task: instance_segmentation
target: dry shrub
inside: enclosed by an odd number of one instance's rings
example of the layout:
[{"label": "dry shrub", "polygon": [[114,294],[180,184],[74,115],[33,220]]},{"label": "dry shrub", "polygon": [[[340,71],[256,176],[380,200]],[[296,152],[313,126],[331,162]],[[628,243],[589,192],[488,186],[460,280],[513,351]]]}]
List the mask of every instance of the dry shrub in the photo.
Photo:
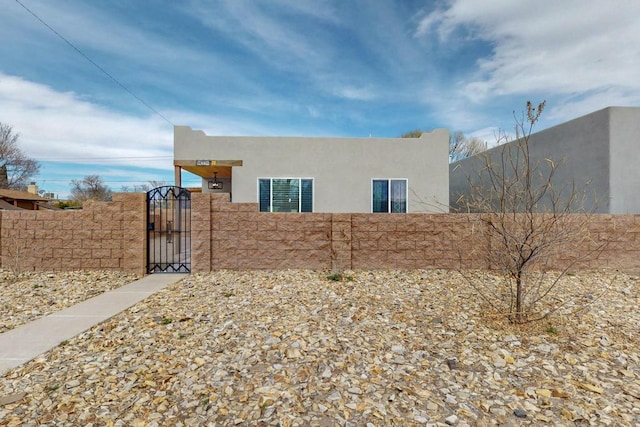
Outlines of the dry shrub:
[{"label": "dry shrub", "polygon": [[[461,271],[467,282],[494,313],[506,316],[512,323],[524,323],[543,319],[559,309],[557,291],[562,280],[571,269],[584,266],[590,260],[599,256],[606,246],[606,242],[593,239],[589,232],[596,204],[593,197],[587,192],[588,182],[578,187],[575,182],[560,182],[554,178],[564,161],[546,158],[535,162],[531,157],[529,144],[531,132],[545,106],[544,102],[535,107],[528,101],[526,116],[516,120],[516,139],[512,141],[504,134],[498,141],[509,142],[488,153],[479,155],[482,166],[475,176],[468,176],[469,193],[456,201],[461,211],[477,214],[468,216],[472,249],[464,254],[460,251]],[[479,260],[487,272],[468,274],[462,270],[463,258]]]}]

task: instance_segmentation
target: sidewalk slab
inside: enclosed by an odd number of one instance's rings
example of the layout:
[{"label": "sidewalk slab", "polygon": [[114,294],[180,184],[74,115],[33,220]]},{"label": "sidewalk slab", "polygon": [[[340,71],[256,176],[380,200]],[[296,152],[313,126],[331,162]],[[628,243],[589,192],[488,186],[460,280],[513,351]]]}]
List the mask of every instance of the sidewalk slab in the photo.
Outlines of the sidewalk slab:
[{"label": "sidewalk slab", "polygon": [[0,375],[11,369],[21,365],[67,340],[123,311],[173,283],[183,279],[188,274],[152,274],[129,284],[104,293],[76,305],[35,320],[31,322],[0,334]]}]

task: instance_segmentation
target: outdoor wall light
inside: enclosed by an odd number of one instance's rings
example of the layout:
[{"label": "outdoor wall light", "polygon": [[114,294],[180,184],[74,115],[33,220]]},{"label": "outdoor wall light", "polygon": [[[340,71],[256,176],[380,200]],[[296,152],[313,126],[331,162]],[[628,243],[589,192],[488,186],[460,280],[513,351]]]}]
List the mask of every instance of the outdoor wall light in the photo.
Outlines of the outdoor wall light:
[{"label": "outdoor wall light", "polygon": [[208,182],[208,188],[212,190],[219,190],[223,189],[223,182],[217,180],[217,172],[214,172],[214,179],[209,181]]}]

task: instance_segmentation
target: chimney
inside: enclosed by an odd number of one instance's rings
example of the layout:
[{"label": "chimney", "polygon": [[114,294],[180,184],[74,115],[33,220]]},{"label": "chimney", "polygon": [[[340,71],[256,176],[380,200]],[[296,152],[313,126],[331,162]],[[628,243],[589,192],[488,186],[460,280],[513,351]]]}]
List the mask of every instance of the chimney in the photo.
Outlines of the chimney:
[{"label": "chimney", "polygon": [[37,182],[31,182],[28,186],[27,188],[27,192],[36,195],[38,195],[38,187],[36,183]]}]

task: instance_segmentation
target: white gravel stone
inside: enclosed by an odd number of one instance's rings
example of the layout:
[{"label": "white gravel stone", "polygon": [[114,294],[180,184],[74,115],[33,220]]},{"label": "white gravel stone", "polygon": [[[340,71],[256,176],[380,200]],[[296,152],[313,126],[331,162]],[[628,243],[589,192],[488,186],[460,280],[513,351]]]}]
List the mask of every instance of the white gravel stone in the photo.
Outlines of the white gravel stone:
[{"label": "white gravel stone", "polygon": [[[476,298],[457,273],[439,270],[348,272],[353,282],[327,281],[326,272],[290,271],[214,272],[210,274],[194,274],[26,364],[0,377],[0,426],[141,425],[291,425],[445,425],[593,425],[634,426],[640,424],[640,339],[637,327],[640,322],[640,288],[637,277],[618,273],[580,273],[570,277],[560,296],[580,310],[575,316],[569,308],[540,322],[518,327],[486,311],[486,305]],[[0,293],[5,311],[1,320],[6,326],[25,303],[24,295],[3,282]],[[52,283],[106,280],[102,273],[76,273],[76,277],[52,274],[37,276]],[[629,292],[612,292],[584,303],[581,294],[594,293],[612,281]],[[55,300],[73,299],[57,286]],[[514,407],[525,410],[528,418],[516,418]],[[450,369],[447,360],[458,360],[456,369]],[[75,290],[94,284],[68,285]],[[28,310],[44,312],[38,305]]]},{"label": "white gravel stone", "polygon": [[140,278],[138,275],[111,271],[75,271],[55,273],[40,273],[30,272],[16,275],[8,271],[0,270],[0,306],[3,310],[0,314],[0,333],[79,303],[102,293],[132,282]]}]

